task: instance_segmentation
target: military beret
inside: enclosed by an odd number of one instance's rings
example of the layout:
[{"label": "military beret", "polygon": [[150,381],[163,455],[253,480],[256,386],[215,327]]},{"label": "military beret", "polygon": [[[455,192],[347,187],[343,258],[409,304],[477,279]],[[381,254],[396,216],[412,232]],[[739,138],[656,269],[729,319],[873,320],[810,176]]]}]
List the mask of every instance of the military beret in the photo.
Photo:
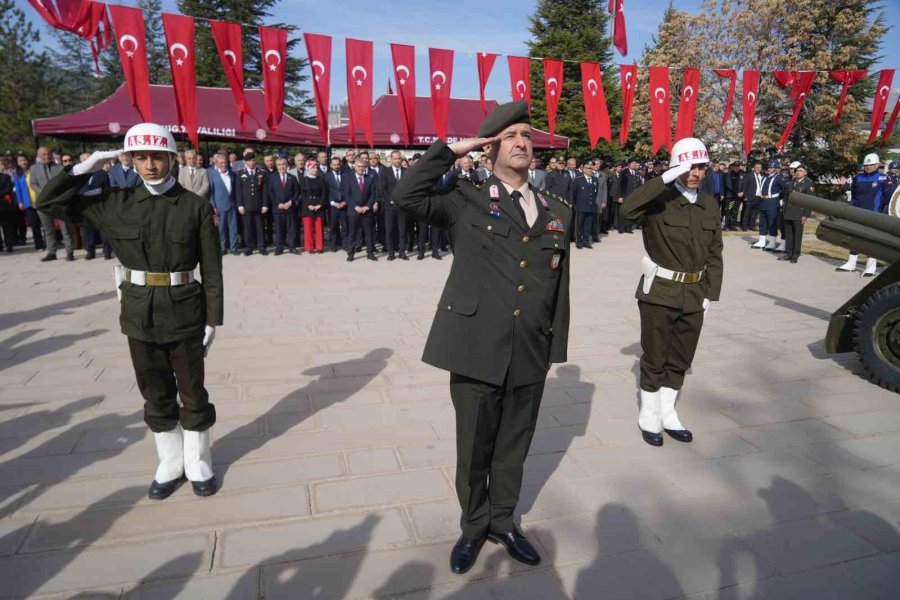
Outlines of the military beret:
[{"label": "military beret", "polygon": [[255,153],[251,151],[244,154],[243,157],[244,160],[248,160],[255,159]]},{"label": "military beret", "polygon": [[498,134],[510,125],[522,123],[531,125],[531,121],[528,109],[528,104],[524,101],[515,101],[498,106],[483,122],[477,133],[477,137],[490,137]]}]

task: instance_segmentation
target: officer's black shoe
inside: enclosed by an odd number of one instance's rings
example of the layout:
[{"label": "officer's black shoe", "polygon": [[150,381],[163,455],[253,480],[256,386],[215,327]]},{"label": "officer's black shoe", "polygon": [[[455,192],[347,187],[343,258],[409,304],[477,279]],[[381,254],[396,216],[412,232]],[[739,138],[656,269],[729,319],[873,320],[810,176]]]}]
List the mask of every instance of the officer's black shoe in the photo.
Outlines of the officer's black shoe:
[{"label": "officer's black shoe", "polygon": [[51,253],[53,254],[48,254],[44,256],[41,260],[41,262],[45,262],[57,260],[57,257],[55,253]]},{"label": "officer's black shoe", "polygon": [[192,481],[191,483],[195,495],[203,497],[213,495],[217,492],[215,477],[213,476],[208,480],[200,482]]},{"label": "officer's black shoe", "polygon": [[228,255],[229,252],[228,249],[223,249],[222,251],[222,255]]},{"label": "officer's black shoe", "polygon": [[469,571],[474,565],[487,537],[482,537],[478,539],[468,539],[461,536],[452,549],[450,560],[451,571],[457,574],[463,574]]},{"label": "officer's black shoe", "polygon": [[[298,255],[301,253],[296,249],[290,249],[289,252],[290,254],[294,255]],[[320,252],[321,254],[321,251]]]},{"label": "officer's black shoe", "polygon": [[795,264],[798,262],[798,258],[800,257],[795,256],[790,259],[790,262]]},{"label": "officer's black shoe", "polygon": [[661,433],[652,433],[641,429],[641,433],[644,441],[652,446],[659,447],[663,446],[663,438]]},{"label": "officer's black shoe", "polygon": [[263,248],[260,252],[261,255],[266,256],[268,255],[268,253],[267,249]]},{"label": "officer's black shoe", "polygon": [[274,253],[277,256],[279,256],[283,254],[283,250],[279,249],[276,249]]},{"label": "officer's black shoe", "polygon": [[791,260],[791,256],[786,254],[784,254],[776,259],[776,260],[781,261],[786,261]]},{"label": "officer's black shoe", "polygon": [[432,253],[432,258],[439,260],[442,260],[442,256],[438,253]]},{"label": "officer's black shoe", "polygon": [[872,273],[865,273],[865,272],[861,274],[861,277],[866,278],[874,277],[876,275]]},{"label": "officer's black shoe", "polygon": [[351,253],[349,253],[346,260],[348,261],[346,262],[353,262],[354,260],[354,255]]},{"label": "officer's black shoe", "polygon": [[367,253],[367,259],[373,261],[377,261],[378,259],[375,254],[370,252],[371,253]]},{"label": "officer's black shoe", "polygon": [[167,498],[178,489],[185,478],[181,477],[165,483],[161,484],[154,480],[151,484],[148,493],[148,497],[153,500],[162,500]]},{"label": "officer's black shoe", "polygon": [[663,429],[669,436],[678,441],[686,443],[690,443],[693,439],[692,432],[688,430],[677,430]]},{"label": "officer's black shoe", "polygon": [[420,252],[417,256],[417,260],[423,260],[425,259],[425,255],[424,252]]},{"label": "officer's black shoe", "polygon": [[526,538],[517,529],[512,532],[504,534],[488,533],[487,539],[492,542],[504,546],[511,557],[520,562],[530,565],[536,565],[540,563],[541,559],[539,554]]},{"label": "officer's black shoe", "polygon": [[593,245],[589,243],[585,243],[587,244],[584,244],[584,248],[589,249],[593,249]]},{"label": "officer's black shoe", "polygon": [[388,256],[387,259],[388,261],[392,261],[396,259],[395,253],[391,252]]},{"label": "officer's black shoe", "polygon": [[597,243],[601,242],[600,241],[599,237],[592,237],[592,242]]},{"label": "officer's black shoe", "polygon": [[579,243],[577,243],[576,246],[577,249],[581,249],[583,248],[583,244]]},{"label": "officer's black shoe", "polygon": [[399,257],[401,260],[408,261],[409,259],[408,255],[404,252],[400,252]]},{"label": "officer's black shoe", "polygon": [[67,252],[66,261],[71,262],[75,260],[74,253],[72,252],[68,253]]},{"label": "officer's black shoe", "polygon": [[250,256],[252,254],[252,250],[245,250],[243,254],[245,256]]},{"label": "officer's black shoe", "polygon": [[104,259],[106,260],[110,260],[114,257],[111,255],[104,255]]}]

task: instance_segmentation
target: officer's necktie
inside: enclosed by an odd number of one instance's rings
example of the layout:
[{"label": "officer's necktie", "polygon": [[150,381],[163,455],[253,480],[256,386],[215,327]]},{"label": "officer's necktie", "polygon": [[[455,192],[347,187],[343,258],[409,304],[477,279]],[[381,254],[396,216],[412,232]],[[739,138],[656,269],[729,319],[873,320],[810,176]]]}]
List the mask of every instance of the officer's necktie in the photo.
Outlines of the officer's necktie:
[{"label": "officer's necktie", "polygon": [[511,196],[523,219],[530,228],[533,225],[537,218],[536,207],[528,204],[522,193],[515,189],[511,194]]},{"label": "officer's necktie", "polygon": [[400,169],[395,169],[395,179],[399,182],[401,177],[401,173]]}]

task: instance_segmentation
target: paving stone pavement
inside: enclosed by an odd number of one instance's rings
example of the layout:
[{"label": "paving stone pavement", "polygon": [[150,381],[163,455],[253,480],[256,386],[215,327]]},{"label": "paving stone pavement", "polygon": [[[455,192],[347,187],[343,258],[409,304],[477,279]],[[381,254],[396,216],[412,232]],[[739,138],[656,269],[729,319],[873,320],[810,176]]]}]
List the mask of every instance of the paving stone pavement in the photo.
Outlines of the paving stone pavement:
[{"label": "paving stone pavement", "polygon": [[210,499],[195,498],[186,486],[162,503],[145,498],[156,460],[119,323],[110,262],[42,263],[28,250],[0,258],[0,556],[0,598],[278,599],[365,600],[378,598],[478,600],[634,599],[895,599],[900,597],[900,398],[860,378],[861,367],[854,355],[827,356],[821,348],[829,314],[865,282],[856,276],[833,272],[834,261],[805,256],[794,266],[749,248],[749,238],[726,238],[723,299],[712,306],[680,405],[682,420],[695,431],[695,443],[651,448],[641,441],[636,425],[639,320],[634,296],[641,253],[640,235],[614,235],[573,257],[570,363],[552,367],[526,473],[520,508],[523,527],[545,558],[536,569],[513,562],[497,546],[487,545],[474,570],[462,577],[448,572],[449,550],[458,533],[459,510],[453,493],[454,421],[445,374],[418,360],[451,261],[345,263],[343,255],[225,257],[226,316],[207,363],[208,388],[219,413],[212,452],[222,491]]}]

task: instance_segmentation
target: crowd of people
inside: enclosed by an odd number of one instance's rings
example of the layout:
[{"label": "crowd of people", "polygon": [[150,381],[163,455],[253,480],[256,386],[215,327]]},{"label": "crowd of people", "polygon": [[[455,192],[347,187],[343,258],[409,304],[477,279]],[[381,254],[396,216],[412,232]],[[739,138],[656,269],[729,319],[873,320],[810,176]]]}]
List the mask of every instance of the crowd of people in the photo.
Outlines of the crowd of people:
[{"label": "crowd of people", "polygon": [[[192,149],[178,153],[178,167],[173,175],[183,187],[209,200],[215,210],[223,254],[280,254],[346,252],[348,262],[363,252],[368,260],[377,261],[380,252],[390,260],[440,258],[451,249],[446,232],[406,218],[391,202],[391,192],[420,154],[407,158],[398,150],[382,156],[375,152],[348,150],[340,154],[263,152],[247,146],[239,159],[237,153],[220,150],[206,160]],[[806,165],[786,159],[752,163],[711,161],[700,190],[713,196],[720,205],[722,230],[759,233],[751,247],[780,254],[780,260],[796,263],[800,255],[803,229],[809,213],[784,206],[792,189],[814,194],[815,189]],[[633,233],[636,226],[620,214],[621,204],[640,186],[664,172],[667,164],[660,160],[645,162],[635,158],[618,163],[554,156],[544,165],[536,157],[529,168],[529,183],[570,202],[576,214],[571,233],[577,249],[590,249],[608,232]],[[84,247],[86,260],[96,258],[98,246],[107,260],[113,257],[108,241],[92,229],[59,222],[34,210],[35,199],[47,182],[64,166],[76,163],[73,155],[40,147],[33,165],[26,154],[0,156],[0,221],[6,253],[26,243],[27,228],[31,229],[34,248],[46,251],[42,261],[56,260],[58,250],[65,249],[66,260],[75,260],[75,248]],[[141,183],[128,155],[124,152],[92,177],[83,192],[112,187],[131,187]],[[447,190],[464,178],[478,185],[492,175],[490,158],[465,156],[441,178],[438,191]],[[882,163],[876,160],[860,167],[860,174],[884,173],[887,198],[900,182],[900,171],[896,162]],[[842,178],[839,182],[849,194],[853,179]],[[887,199],[877,209],[887,210]]]}]

